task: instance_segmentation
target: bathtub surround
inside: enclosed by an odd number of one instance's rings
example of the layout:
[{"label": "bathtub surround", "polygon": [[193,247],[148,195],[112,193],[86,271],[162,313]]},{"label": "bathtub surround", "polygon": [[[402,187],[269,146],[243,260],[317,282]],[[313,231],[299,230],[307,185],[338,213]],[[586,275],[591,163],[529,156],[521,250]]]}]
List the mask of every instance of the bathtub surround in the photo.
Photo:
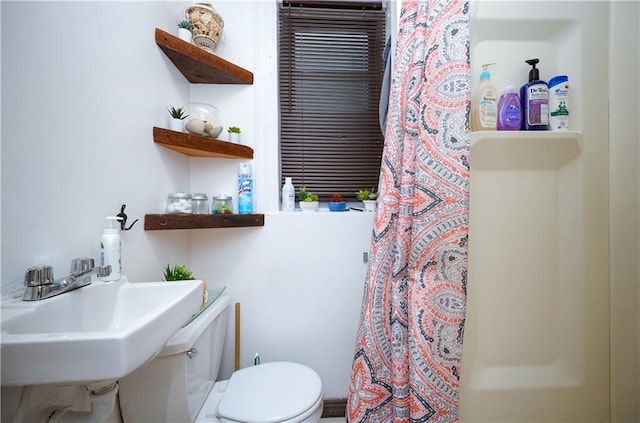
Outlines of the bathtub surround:
[{"label": "bathtub surround", "polygon": [[439,0],[403,1],[391,89],[378,198],[378,207],[374,219],[371,260],[368,271],[364,302],[356,344],[347,409],[348,422],[384,421],[389,422],[457,422],[459,377],[465,316],[468,225],[469,134],[467,112],[470,94],[468,6],[466,2]]}]

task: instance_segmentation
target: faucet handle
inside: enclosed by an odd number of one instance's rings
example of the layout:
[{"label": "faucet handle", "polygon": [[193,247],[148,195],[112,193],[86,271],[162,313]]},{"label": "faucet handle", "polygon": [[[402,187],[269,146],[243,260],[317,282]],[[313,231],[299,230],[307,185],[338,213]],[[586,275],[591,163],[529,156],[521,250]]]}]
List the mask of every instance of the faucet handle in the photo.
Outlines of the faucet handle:
[{"label": "faucet handle", "polygon": [[78,276],[92,271],[95,267],[94,259],[85,257],[79,257],[73,259],[71,263],[70,274],[74,276]]},{"label": "faucet handle", "polygon": [[27,269],[25,273],[24,281],[24,285],[28,287],[31,286],[40,286],[49,284],[54,281],[53,272],[52,266],[44,265],[42,266],[35,266]]}]

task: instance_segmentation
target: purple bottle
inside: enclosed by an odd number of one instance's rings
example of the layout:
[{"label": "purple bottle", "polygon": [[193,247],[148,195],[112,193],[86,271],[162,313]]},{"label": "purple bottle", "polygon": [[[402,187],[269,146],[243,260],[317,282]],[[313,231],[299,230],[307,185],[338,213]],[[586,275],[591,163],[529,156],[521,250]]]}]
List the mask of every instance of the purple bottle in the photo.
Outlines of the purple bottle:
[{"label": "purple bottle", "polygon": [[522,110],[523,112],[521,130],[548,130],[549,113],[548,106],[548,87],[547,83],[539,78],[539,71],[535,65],[539,63],[539,59],[533,59],[525,60],[532,68],[529,72],[528,83],[522,86],[520,90],[520,95]]},{"label": "purple bottle", "polygon": [[503,93],[500,98],[498,104],[497,130],[520,130],[522,122],[522,112],[520,100],[516,86],[509,86],[505,87]]}]

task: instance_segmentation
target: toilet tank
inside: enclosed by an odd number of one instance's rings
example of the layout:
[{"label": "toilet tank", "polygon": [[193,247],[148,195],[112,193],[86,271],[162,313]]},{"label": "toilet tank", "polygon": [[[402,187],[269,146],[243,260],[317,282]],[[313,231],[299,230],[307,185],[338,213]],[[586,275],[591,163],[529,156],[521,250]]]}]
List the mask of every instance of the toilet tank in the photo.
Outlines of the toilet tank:
[{"label": "toilet tank", "polygon": [[228,296],[220,295],[175,334],[167,343],[155,358],[119,381],[120,389],[120,405],[124,423],[193,422],[217,378],[221,362],[226,332],[230,300]]}]

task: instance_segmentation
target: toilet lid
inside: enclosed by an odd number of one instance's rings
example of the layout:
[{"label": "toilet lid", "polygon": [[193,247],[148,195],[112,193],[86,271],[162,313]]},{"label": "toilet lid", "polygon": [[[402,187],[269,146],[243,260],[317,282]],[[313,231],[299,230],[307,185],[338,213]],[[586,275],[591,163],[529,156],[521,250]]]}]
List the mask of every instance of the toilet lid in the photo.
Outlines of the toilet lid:
[{"label": "toilet lid", "polygon": [[239,422],[256,422],[273,423],[285,421],[304,413],[318,403],[322,393],[321,380],[317,373],[311,369],[301,364],[288,362],[272,362],[242,369],[233,373],[229,381],[223,397],[218,407],[217,413],[222,418]]}]

